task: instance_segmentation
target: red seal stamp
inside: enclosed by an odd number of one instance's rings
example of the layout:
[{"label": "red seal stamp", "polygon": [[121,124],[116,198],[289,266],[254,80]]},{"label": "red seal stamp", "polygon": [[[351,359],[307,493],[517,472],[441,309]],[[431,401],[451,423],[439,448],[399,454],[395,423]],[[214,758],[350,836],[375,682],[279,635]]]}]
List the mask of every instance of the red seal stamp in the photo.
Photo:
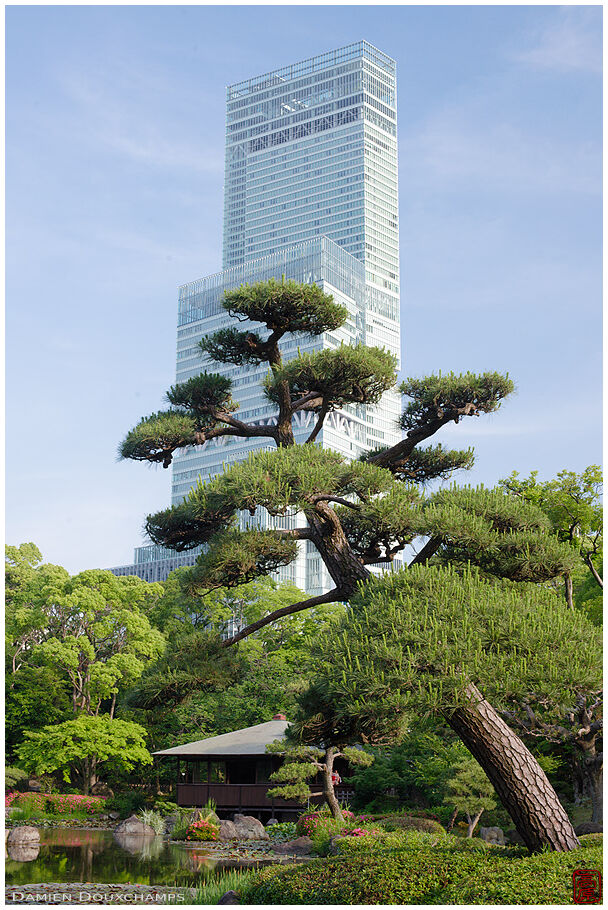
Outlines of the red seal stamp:
[{"label": "red seal stamp", "polygon": [[600,904],[602,899],[602,883],[601,874],[598,870],[586,869],[576,869],[573,873],[573,899],[575,904]]}]

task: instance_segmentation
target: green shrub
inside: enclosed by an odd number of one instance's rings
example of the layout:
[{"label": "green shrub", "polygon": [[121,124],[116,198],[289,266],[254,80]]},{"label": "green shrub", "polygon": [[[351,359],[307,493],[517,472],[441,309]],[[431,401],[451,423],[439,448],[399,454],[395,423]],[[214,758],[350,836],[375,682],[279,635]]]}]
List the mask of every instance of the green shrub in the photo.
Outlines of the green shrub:
[{"label": "green shrub", "polygon": [[143,810],[146,805],[146,797],[142,793],[135,791],[117,794],[106,801],[106,808],[120,813],[120,818],[126,818]]},{"label": "green shrub", "polygon": [[602,859],[601,842],[584,840],[581,850],[568,853],[545,853],[529,856],[523,848],[489,847],[481,853],[456,848],[455,839],[447,836],[445,847],[429,845],[391,851],[338,857],[327,860],[313,860],[304,865],[269,868],[259,871],[241,897],[242,902],[257,904],[535,904],[572,903],[572,873],[575,868],[601,868]]},{"label": "green shrub", "polygon": [[387,817],[377,819],[377,824],[379,824],[388,831],[411,829],[423,832],[432,833],[445,833],[445,830],[439,822],[431,818],[418,817],[409,815],[392,815]]},{"label": "green shrub", "polygon": [[[325,830],[337,830],[345,824],[334,819],[327,808],[318,811],[305,813],[299,817],[296,823],[296,830],[298,837],[303,835],[313,837],[315,832]],[[353,812],[347,810],[343,810],[344,821],[350,823],[354,818]]]},{"label": "green shrub", "polygon": [[218,825],[207,819],[200,818],[190,824],[185,835],[185,839],[189,841],[215,841],[219,839],[219,835],[220,829]]},{"label": "green shrub", "polygon": [[164,815],[169,815],[174,814],[178,811],[178,807],[176,803],[166,800],[159,799],[155,799],[153,808],[156,811]]},{"label": "green shrub", "polygon": [[297,826],[295,822],[276,822],[267,826],[266,831],[272,840],[281,841],[290,840],[297,837]]},{"label": "green shrub", "polygon": [[5,769],[5,791],[12,791],[17,789],[19,782],[25,782],[28,778],[27,773],[19,768],[6,766]]},{"label": "green shrub", "polygon": [[171,839],[176,840],[185,840],[189,827],[197,819],[195,818],[196,810],[184,807],[180,807],[172,814],[177,817],[176,823],[171,831]]},{"label": "green shrub", "polygon": [[31,806],[21,808],[17,807],[12,810],[10,817],[11,822],[26,822],[31,820],[32,818],[39,817],[35,812]]},{"label": "green shrub", "polygon": [[431,849],[437,846],[445,845],[449,838],[444,834],[433,834],[411,830],[388,831],[377,830],[361,837],[352,837],[345,833],[344,838],[335,844],[335,850],[338,855],[349,855],[376,852],[400,851],[406,849]]}]

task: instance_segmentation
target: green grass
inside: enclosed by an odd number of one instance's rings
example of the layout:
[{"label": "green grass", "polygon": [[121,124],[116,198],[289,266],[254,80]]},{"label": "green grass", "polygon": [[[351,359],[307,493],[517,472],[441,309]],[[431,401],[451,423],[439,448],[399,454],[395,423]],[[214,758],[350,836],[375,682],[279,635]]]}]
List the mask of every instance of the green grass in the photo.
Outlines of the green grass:
[{"label": "green grass", "polygon": [[255,874],[247,870],[232,870],[223,871],[218,877],[209,879],[199,883],[197,887],[196,894],[192,901],[193,905],[202,905],[217,904],[220,898],[228,891],[233,890],[239,894],[245,894]]},{"label": "green grass", "polygon": [[389,835],[392,844],[399,837],[399,847],[391,849],[387,843],[366,850],[365,845],[354,847],[352,853],[325,860],[314,860],[304,865],[266,868],[257,873],[240,895],[243,903],[257,904],[572,904],[572,873],[575,868],[602,868],[601,837],[583,837],[581,849],[570,853],[544,853],[530,856],[524,848],[483,847],[479,852],[476,844],[464,845],[462,840],[448,835],[424,835],[419,832],[397,832]]}]

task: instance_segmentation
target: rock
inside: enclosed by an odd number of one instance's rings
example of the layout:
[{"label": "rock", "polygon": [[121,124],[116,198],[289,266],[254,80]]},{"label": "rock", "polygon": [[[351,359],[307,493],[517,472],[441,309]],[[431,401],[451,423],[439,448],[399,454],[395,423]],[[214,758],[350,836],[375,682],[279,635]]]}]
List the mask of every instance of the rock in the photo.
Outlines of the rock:
[{"label": "rock", "polygon": [[17,843],[7,846],[8,857],[12,860],[18,862],[29,862],[38,858],[40,850],[40,845],[36,842],[30,843]]},{"label": "rock", "polygon": [[115,811],[111,811],[108,813],[108,817],[112,820],[116,820],[120,818],[120,813]]},{"label": "rock", "polygon": [[97,781],[91,789],[91,794],[94,796],[98,796],[106,798],[110,798],[114,796],[113,790],[103,781]]},{"label": "rock", "polygon": [[10,832],[7,839],[7,843],[9,847],[14,844],[18,844],[22,845],[26,844],[31,845],[40,843],[40,834],[37,828],[26,825],[13,828]]},{"label": "rock", "polygon": [[344,836],[336,835],[330,839],[328,851],[330,855],[335,856],[340,854],[340,844],[348,839]]},{"label": "rock", "polygon": [[302,836],[294,840],[275,845],[273,849],[275,853],[282,854],[298,855],[305,856],[311,854],[313,847],[313,842],[311,838],[306,836]]},{"label": "rock", "polygon": [[42,792],[42,785],[39,780],[33,779],[28,779],[28,792]]},{"label": "rock", "polygon": [[219,899],[218,904],[241,904],[235,891],[233,890],[229,890]]},{"label": "rock", "polygon": [[500,845],[505,845],[505,838],[503,830],[499,827],[493,826],[495,827],[480,827],[480,838],[486,842],[486,843]]},{"label": "rock", "polygon": [[132,835],[150,837],[148,836],[154,837],[156,834],[153,828],[143,822],[134,815],[133,815],[120,823],[114,830],[114,835]]},{"label": "rock", "polygon": [[513,828],[514,829],[508,829],[505,833],[505,837],[508,844],[515,845],[520,845],[524,846],[525,844],[524,840],[517,830]]},{"label": "rock", "polygon": [[603,826],[601,823],[589,822],[583,822],[575,828],[576,835],[585,835],[590,834],[603,833]]},{"label": "rock", "polygon": [[224,820],[220,820],[220,827],[219,840],[224,842],[232,840],[238,839],[239,835],[236,826],[232,821],[223,819]]},{"label": "rock", "polygon": [[263,825],[259,820],[251,816],[246,816],[239,814],[235,814],[234,819],[234,824],[237,831],[237,838],[247,840],[269,840],[270,838]]}]

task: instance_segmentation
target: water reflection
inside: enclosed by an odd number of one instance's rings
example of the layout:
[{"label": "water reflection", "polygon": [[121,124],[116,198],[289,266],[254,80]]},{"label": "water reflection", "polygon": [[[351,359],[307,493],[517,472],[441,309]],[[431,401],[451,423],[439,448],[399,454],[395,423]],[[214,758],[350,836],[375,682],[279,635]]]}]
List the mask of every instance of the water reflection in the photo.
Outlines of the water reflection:
[{"label": "water reflection", "polygon": [[115,838],[112,831],[88,830],[42,829],[40,845],[13,845],[8,852],[5,868],[7,886],[47,882],[133,883],[165,885],[192,883],[213,872],[216,862],[200,846],[189,848],[164,841],[162,837],[142,837],[130,835]]},{"label": "water reflection", "polygon": [[40,847],[38,843],[32,844],[24,844],[14,843],[7,846],[8,857],[15,862],[30,862],[34,860],[38,857],[40,851]]},{"label": "water reflection", "polygon": [[124,850],[132,855],[141,855],[141,859],[151,859],[159,856],[163,848],[163,838],[159,836],[152,837],[144,835],[132,834],[126,834],[119,832],[113,835],[114,841]]}]

